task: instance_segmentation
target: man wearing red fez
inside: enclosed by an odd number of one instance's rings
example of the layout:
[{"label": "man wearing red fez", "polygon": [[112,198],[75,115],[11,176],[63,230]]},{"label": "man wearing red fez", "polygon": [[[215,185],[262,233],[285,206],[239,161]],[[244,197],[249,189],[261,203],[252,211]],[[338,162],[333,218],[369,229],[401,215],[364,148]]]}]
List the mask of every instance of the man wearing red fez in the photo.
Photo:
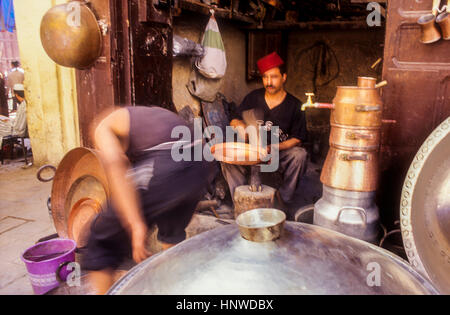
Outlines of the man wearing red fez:
[{"label": "man wearing red fez", "polygon": [[[296,97],[285,91],[284,85],[287,78],[283,60],[274,52],[258,60],[257,65],[261,75],[264,88],[254,90],[246,96],[229,124],[236,129],[241,126],[245,129],[247,125],[255,124],[255,120],[263,120],[266,126],[268,122],[280,128],[278,148],[279,152],[279,169],[283,176],[283,183],[279,190],[280,195],[287,208],[291,204],[301,175],[305,172],[307,153],[301,146],[307,139],[306,119],[304,114],[301,110],[301,103]],[[229,186],[232,197],[236,187],[247,184],[248,167],[222,163],[222,169]],[[274,144],[267,148],[274,151]]]}]

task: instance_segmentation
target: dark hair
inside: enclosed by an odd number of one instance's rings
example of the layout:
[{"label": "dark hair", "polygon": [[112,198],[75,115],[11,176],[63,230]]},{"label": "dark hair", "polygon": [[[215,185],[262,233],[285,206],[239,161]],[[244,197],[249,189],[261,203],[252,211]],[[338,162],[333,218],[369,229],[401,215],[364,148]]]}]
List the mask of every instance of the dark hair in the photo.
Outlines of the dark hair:
[{"label": "dark hair", "polygon": [[24,98],[24,91],[18,91],[14,90],[14,93],[21,97],[22,98]]},{"label": "dark hair", "polygon": [[287,74],[287,69],[286,64],[283,64],[279,66],[280,72],[282,75]]},{"label": "dark hair", "polygon": [[19,61],[12,61],[11,64],[13,67],[19,67],[20,64]]}]

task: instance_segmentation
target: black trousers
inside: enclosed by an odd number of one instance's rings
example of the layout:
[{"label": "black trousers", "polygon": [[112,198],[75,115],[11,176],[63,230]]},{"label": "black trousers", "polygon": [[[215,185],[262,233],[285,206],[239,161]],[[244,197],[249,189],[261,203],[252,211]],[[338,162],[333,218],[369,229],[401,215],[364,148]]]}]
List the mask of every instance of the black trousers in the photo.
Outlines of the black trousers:
[{"label": "black trousers", "polygon": [[[140,196],[141,206],[146,223],[149,227],[153,224],[158,225],[158,239],[163,242],[173,244],[183,241],[186,237],[185,229],[193,216],[196,205],[201,200],[205,193],[213,171],[213,163],[203,162],[173,162],[169,151],[151,153],[149,157],[135,165],[130,175],[134,178]],[[123,227],[112,205],[108,203],[106,210],[99,214],[92,224],[91,231],[85,254],[82,259],[82,268],[88,270],[100,270],[108,268],[117,269],[124,260],[132,256],[131,239]]]}]

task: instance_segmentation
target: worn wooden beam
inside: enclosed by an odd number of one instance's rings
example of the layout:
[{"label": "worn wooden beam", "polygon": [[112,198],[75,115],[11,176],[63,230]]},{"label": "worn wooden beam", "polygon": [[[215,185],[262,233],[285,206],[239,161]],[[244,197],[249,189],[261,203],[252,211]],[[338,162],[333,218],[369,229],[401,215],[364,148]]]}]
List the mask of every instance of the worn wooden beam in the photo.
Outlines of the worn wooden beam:
[{"label": "worn wooden beam", "polygon": [[[346,30],[351,29],[370,29],[370,28],[365,19],[364,20],[346,21],[322,21],[300,22],[292,22],[276,21],[265,23],[263,29],[270,30],[303,30],[338,29],[342,29]],[[246,27],[246,29],[258,29],[255,27]]]},{"label": "worn wooden beam", "polygon": [[182,10],[186,10],[199,13],[205,15],[209,15],[212,8],[214,13],[217,18],[230,19],[236,20],[247,23],[252,24],[258,23],[255,20],[242,14],[238,12],[234,12],[230,9],[226,9],[214,7],[203,3],[192,0],[179,0],[179,5]]}]

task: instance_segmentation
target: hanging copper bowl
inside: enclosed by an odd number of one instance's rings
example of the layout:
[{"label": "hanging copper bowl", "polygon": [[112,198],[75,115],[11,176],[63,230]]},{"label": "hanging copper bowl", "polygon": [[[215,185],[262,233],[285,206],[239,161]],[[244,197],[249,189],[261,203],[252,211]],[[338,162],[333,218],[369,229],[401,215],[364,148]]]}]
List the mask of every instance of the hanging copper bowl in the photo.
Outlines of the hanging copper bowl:
[{"label": "hanging copper bowl", "polygon": [[438,289],[444,294],[450,294],[450,116],[430,134],[418,151],[412,163],[406,176],[402,191],[400,209],[402,237],[406,253],[412,266],[421,273],[429,278]]},{"label": "hanging copper bowl", "polygon": [[102,206],[106,199],[109,193],[108,183],[105,172],[95,151],[87,148],[79,147],[68,152],[61,161],[55,173],[53,180],[51,199],[52,216],[57,233],[61,237],[74,239],[79,247],[85,246],[89,232],[89,226],[96,214],[102,211]]},{"label": "hanging copper bowl", "polygon": [[41,41],[45,51],[53,61],[61,66],[79,68],[86,68],[92,65],[101,54],[102,46],[102,34],[96,18],[92,11],[85,5],[78,1],[73,1],[50,8],[44,16],[41,22],[40,31]]}]

